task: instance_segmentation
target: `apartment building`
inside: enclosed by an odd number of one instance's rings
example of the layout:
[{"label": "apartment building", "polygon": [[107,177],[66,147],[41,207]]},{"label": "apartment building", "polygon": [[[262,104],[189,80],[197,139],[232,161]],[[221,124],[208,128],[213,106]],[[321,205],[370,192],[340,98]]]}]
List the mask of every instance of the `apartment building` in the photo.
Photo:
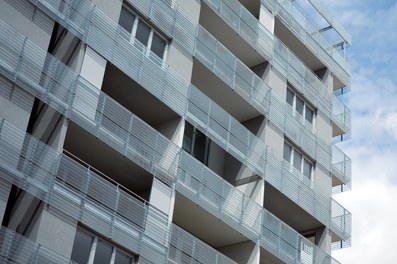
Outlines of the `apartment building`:
[{"label": "apartment building", "polygon": [[117,263],[340,263],[330,255],[332,250],[351,246],[351,213],[333,199],[333,194],[351,189],[351,160],[335,144],[350,138],[350,111],[338,97],[350,90],[350,67],[346,57],[346,48],[351,42],[351,36],[318,0],[0,0],[0,221],[0,263]]}]

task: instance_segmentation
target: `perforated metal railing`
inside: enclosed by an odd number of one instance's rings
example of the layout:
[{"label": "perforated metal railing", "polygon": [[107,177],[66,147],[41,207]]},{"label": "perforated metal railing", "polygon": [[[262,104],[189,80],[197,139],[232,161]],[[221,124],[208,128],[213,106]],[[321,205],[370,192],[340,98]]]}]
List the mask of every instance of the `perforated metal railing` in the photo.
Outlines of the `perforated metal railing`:
[{"label": "perforated metal railing", "polygon": [[351,120],[351,110],[343,103],[339,97],[334,95],[333,98],[333,116],[332,121],[344,132],[343,134],[350,132]]},{"label": "perforated metal railing", "polygon": [[154,262],[163,262],[169,239],[168,220],[165,214],[138,198],[108,179],[100,176],[87,167],[64,155],[58,153],[43,143],[18,129],[1,118],[0,137],[0,176],[4,179],[35,196],[50,205],[93,229],[103,235],[137,253],[142,255]]},{"label": "perforated metal railing", "polygon": [[176,225],[172,224],[171,235],[169,251],[168,256],[172,263],[220,263],[218,264],[236,263],[210,246],[201,241],[192,235]]},{"label": "perforated metal railing", "polygon": [[[336,177],[342,182],[343,182],[347,191],[350,187],[351,183],[352,170],[351,159],[344,153],[335,145],[333,145],[332,148],[332,153],[333,151],[332,157],[333,167],[332,174]],[[339,186],[336,186],[337,190]]]},{"label": "perforated metal railing", "polygon": [[[167,171],[174,167],[169,165],[169,162],[161,162],[169,157],[174,161],[177,155],[173,152],[168,152],[165,148],[161,149],[161,154],[162,160],[156,162],[152,162],[152,158],[156,156],[156,151],[162,138],[159,134],[155,134],[153,129],[146,125],[136,117],[132,117],[128,120],[137,120],[138,124],[144,125],[143,127],[139,125],[140,129],[136,134],[125,133],[122,125],[118,125],[119,122],[129,123],[125,121],[118,121],[119,118],[124,118],[131,114],[115,102],[103,94],[98,95],[99,91],[83,79],[77,76],[56,60],[47,54],[47,66],[42,68],[53,70],[49,73],[45,71],[41,79],[44,84],[44,87],[38,85],[38,79],[34,82],[34,77],[40,75],[36,71],[41,71],[41,63],[39,50],[33,50],[34,45],[24,38],[18,38],[21,36],[10,28],[3,24],[2,26],[6,34],[1,34],[2,38],[6,36],[8,40],[3,39],[2,54],[7,54],[1,58],[1,72],[15,81],[26,89],[40,98],[69,117],[92,133],[96,135],[107,143],[121,152],[126,153],[127,157],[134,161],[158,177],[163,177],[163,181],[173,179],[172,173],[167,173],[163,174],[158,172]],[[104,126],[97,120],[104,120],[100,109],[108,109],[109,113],[114,113],[114,117],[108,119],[113,121]],[[20,53],[17,47],[18,39],[20,39],[20,44],[19,49],[25,48],[28,53]],[[121,136],[127,134],[129,135],[126,139],[122,140]],[[12,50],[16,48],[17,53],[12,56]],[[96,113],[97,104],[94,102],[101,102]],[[104,103],[106,100],[109,103],[108,108]],[[164,171],[160,165],[166,164]],[[171,146],[169,143],[165,142],[163,145]],[[74,105],[73,110],[67,105]],[[137,138],[141,135],[148,138]],[[80,98],[78,96],[84,96],[84,101]],[[243,213],[249,215],[247,210]],[[29,56],[36,58],[32,60]],[[118,131],[116,135],[113,131]],[[9,38],[13,39],[11,43]],[[25,54],[23,56],[17,54]],[[12,58],[20,58],[15,60]],[[195,160],[191,156],[191,160]]]},{"label": "perforated metal railing", "polygon": [[[272,10],[276,16],[278,16],[281,22],[285,24],[291,31],[296,36],[332,71],[343,83],[348,84],[350,83],[350,74],[351,70],[350,65],[344,57],[335,49],[330,41],[321,34],[320,30],[305,14],[301,7],[294,1],[285,1],[281,2],[274,0],[265,0],[267,1],[262,1],[266,7]],[[274,1],[270,5],[269,1]]]},{"label": "perforated metal railing", "polygon": [[[164,139],[157,133],[154,138],[148,133],[143,133],[146,138],[135,139],[136,135],[120,141],[119,138],[109,136],[107,131],[122,131],[121,137],[129,133],[122,133],[123,129],[115,128],[105,126],[115,126],[116,119],[126,115],[121,114],[114,117],[112,122],[108,122],[104,125],[99,126],[92,121],[96,114],[97,102],[102,101],[96,88],[89,85],[84,79],[73,76],[73,73],[64,70],[61,76],[54,75],[44,81],[53,84],[53,80],[65,82],[66,88],[43,87],[37,87],[37,83],[41,78],[42,58],[52,58],[48,54],[46,55],[31,43],[23,38],[19,38],[20,51],[10,58],[21,58],[21,61],[12,61],[16,65],[4,73],[17,81],[25,80],[22,84],[33,82],[33,87],[40,88],[30,92],[47,101],[62,113],[72,118],[83,127],[100,138],[108,144],[123,153],[158,177],[162,177],[163,181],[169,181],[169,175],[173,175],[176,148]],[[186,119],[197,125],[204,128],[211,123],[216,130],[206,130],[213,134],[212,139],[239,158],[244,164],[248,164],[264,177],[264,153],[266,146],[253,135],[247,134],[247,130],[238,122],[234,120],[226,113],[197,90],[190,87],[189,111],[186,115]],[[175,82],[160,80],[156,82],[155,78],[165,76],[169,78],[171,74],[158,74],[152,75],[153,71],[148,71],[146,76],[141,74],[136,77],[129,72],[138,82],[143,81],[145,86],[155,85],[155,88],[168,88],[165,84],[175,84]],[[167,90],[153,91],[156,95],[161,94],[161,100],[174,100],[181,91],[171,85],[170,90],[176,90],[174,95]],[[44,69],[51,69],[52,72],[44,74],[59,74],[62,65],[55,60],[48,59],[46,63],[51,63],[55,65],[47,65]],[[9,39],[5,39],[4,54],[8,55],[13,50],[8,50],[8,46],[17,47],[18,41],[12,44]],[[152,62],[141,55],[143,66],[148,65],[154,69],[159,68],[158,64]],[[316,210],[314,216],[318,219],[330,219]],[[75,96],[72,113],[65,102],[71,103],[71,96]],[[137,148],[143,148],[146,157],[142,158],[142,154],[137,155]],[[143,144],[148,141],[158,144],[153,148]],[[139,73],[144,72],[138,63],[138,67],[131,69]],[[129,147],[123,142],[135,142],[136,146]],[[310,200],[320,207],[325,204],[315,200]],[[47,99],[50,92],[53,98],[60,96],[62,100],[55,98]],[[15,32],[11,31],[4,36],[14,36]],[[217,119],[207,113],[218,113]],[[306,189],[311,189],[302,182],[300,186]],[[174,101],[165,101],[172,107]],[[301,205],[306,201],[294,200]],[[71,91],[77,87],[75,94]],[[108,97],[107,102],[113,102]],[[169,151],[172,155],[166,156]],[[201,118],[203,122],[197,123]],[[326,208],[323,212],[331,210]],[[212,105],[211,109],[205,108]],[[286,179],[287,183],[292,180]],[[6,64],[5,69],[10,66]],[[201,110],[196,107],[201,106]],[[139,124],[139,119],[135,118]],[[100,132],[102,128],[105,132]],[[147,77],[150,73],[151,78]],[[328,221],[324,224],[329,225]],[[309,208],[314,206],[305,206]]]},{"label": "perforated metal railing", "polygon": [[[266,86],[263,81],[259,78],[249,69],[222,46],[218,45],[213,45],[212,46],[209,33],[205,34],[205,29],[199,27],[197,35],[198,39],[193,52],[196,53],[203,63],[205,63],[211,58],[203,57],[204,52],[203,49],[199,50],[204,45],[199,45],[200,41],[205,41],[207,48],[211,48],[215,47],[216,53],[219,59],[215,59],[214,70],[215,73],[222,78],[244,98],[258,108],[262,113],[266,113],[266,107],[261,106],[267,103],[263,100],[276,100],[275,105],[281,105],[280,107],[284,108],[285,102],[275,96],[271,96],[267,99],[264,98],[266,91],[264,88]],[[312,130],[310,128],[304,132],[307,137],[294,142],[299,146],[300,146],[321,163],[322,163],[323,167],[331,171],[330,161],[329,163],[331,153],[330,150],[326,143],[311,133]],[[67,14],[72,13],[74,14],[73,18],[78,15],[84,16],[85,13],[86,15],[84,19],[91,17],[95,17],[95,11],[89,16],[92,6],[86,5],[82,6],[83,3],[79,2],[78,11],[75,6],[68,6],[73,11],[67,11],[67,5],[64,4],[62,8],[63,13]],[[111,34],[115,36],[124,36],[124,39],[127,39],[127,32],[116,24],[105,29],[98,25],[99,30],[103,30],[102,33]],[[153,15],[157,17],[159,12],[164,9],[170,9],[167,3],[162,3],[161,8],[152,6],[143,6],[142,11]],[[294,141],[298,131],[292,130],[298,126],[292,125],[288,127],[288,131],[285,127],[288,126],[288,122],[280,122],[283,124],[280,128],[286,131],[290,138],[290,139]],[[96,34],[97,42],[106,42],[112,47],[120,44],[116,41],[107,39],[108,36],[104,38],[99,38]],[[120,63],[120,57],[113,54],[124,50],[120,49],[115,49],[112,53],[115,64]],[[107,22],[94,19],[97,24],[99,21],[102,26],[112,22],[108,21]],[[233,70],[229,68],[228,64],[236,65],[235,72],[238,74],[233,74]],[[314,144],[315,148],[309,149],[304,149],[308,146],[313,146]],[[279,121],[284,115],[278,115]],[[134,3],[132,4],[137,4],[139,8],[142,3]],[[180,41],[184,44],[191,43],[190,41],[186,42]],[[120,67],[126,66],[123,61]],[[326,153],[323,153],[328,149],[328,158]],[[75,30],[75,23],[71,30]],[[305,126],[300,126],[299,129],[305,128]],[[152,21],[157,21],[153,16]],[[103,13],[100,17],[106,17]],[[161,64],[158,60],[154,62]],[[87,26],[87,22],[82,24]],[[89,41],[90,44],[94,45],[95,44]],[[155,57],[155,56],[151,57],[152,61]],[[235,76],[235,78],[230,78],[230,76]],[[190,24],[188,22],[182,25]],[[178,39],[179,35],[174,37]],[[111,33],[112,30],[116,32]],[[343,120],[350,120],[346,118]],[[214,38],[212,41],[216,41]],[[300,122],[300,120],[294,122]],[[276,124],[280,124],[278,121]],[[167,12],[163,14],[164,16]],[[172,73],[172,71],[167,71]]]},{"label": "perforated metal railing", "polygon": [[[260,79],[256,80],[252,80],[254,73],[239,61],[233,58],[236,57],[221,45],[209,43],[210,39],[206,39],[209,33],[194,21],[187,12],[178,6],[172,7],[161,0],[151,0],[143,1],[127,0],[136,8],[145,15],[167,34],[173,37],[174,43],[178,43],[185,50],[201,59],[200,55],[206,55],[204,59],[208,59],[209,54],[212,58],[208,62],[215,61],[214,68],[211,68],[215,73],[220,74],[222,79],[233,88],[239,88],[248,95],[240,95],[247,100],[258,95],[251,92],[258,92],[259,88],[255,85],[263,86],[263,82]],[[266,30],[268,37],[263,36],[260,40],[264,48],[269,49],[268,53],[270,57],[274,53],[282,59],[277,61],[277,63],[282,63],[283,72],[286,77],[292,78],[291,82],[304,94],[330,118],[332,118],[331,103],[331,97],[327,95],[326,88],[322,82],[313,74],[301,73],[305,72],[303,68],[299,68],[301,64],[281,42]],[[238,2],[233,4],[229,0],[228,4],[235,5],[235,9],[242,9],[235,14],[226,14],[229,24],[240,25],[241,29],[252,30],[257,27],[248,24],[240,23],[238,14],[243,13],[241,16],[247,19],[252,15]],[[202,46],[203,43],[207,43],[207,47]],[[206,67],[208,63],[202,60]],[[307,79],[301,81],[302,76]],[[210,42],[219,42],[215,39]],[[290,65],[284,65],[283,63],[290,63]],[[256,18],[255,19],[256,23],[259,23]],[[213,54],[207,52],[211,50]],[[319,92],[319,87],[321,87],[321,92]],[[284,72],[290,69],[288,73]]]},{"label": "perforated metal railing", "polygon": [[[171,235],[166,216],[152,207],[145,201],[119,184],[69,153],[65,155],[59,154],[43,143],[17,129],[4,120],[0,119],[0,164],[3,178],[30,192],[39,198],[80,221],[96,231],[127,247],[134,252],[144,254],[145,258],[157,263],[164,260],[165,252],[164,247],[168,247],[169,242],[174,246],[170,251],[175,254],[179,251],[186,253],[186,245],[194,243],[195,248],[189,258],[198,260],[202,263],[216,263],[212,260],[217,260],[221,263],[234,263],[234,262],[193,236],[182,230],[177,230],[173,226]],[[148,256],[148,248],[140,249],[139,243],[146,243],[145,247],[164,249],[155,256]],[[176,260],[179,255],[172,255]],[[172,240],[168,242],[169,234]],[[189,237],[189,241],[185,241],[186,237]],[[28,251],[24,255],[30,255]],[[177,245],[172,242],[178,241]],[[21,248],[15,247],[17,251]]]},{"label": "perforated metal railing", "polygon": [[[162,245],[167,245],[170,227],[164,214],[156,210],[144,201],[120,187],[117,183],[108,178],[98,175],[89,165],[68,156],[57,153],[48,146],[23,132],[4,120],[0,118],[0,165],[2,178],[33,194],[47,203],[63,211],[102,234],[155,262],[159,263],[164,253]],[[312,257],[325,254],[322,250],[312,244],[301,235],[229,184],[218,177],[208,177],[209,169],[201,167],[201,181],[193,183],[192,178],[197,176],[196,170],[202,165],[186,153],[182,157],[181,163],[184,167],[180,169],[178,179],[185,178],[178,181],[178,185],[184,185],[186,190],[181,191],[186,194],[190,191],[198,197],[198,203],[206,208],[219,206],[220,215],[229,218],[240,218],[236,221],[252,231],[252,226],[256,226],[259,230],[257,237],[262,233],[267,239],[267,235],[260,230],[274,223],[284,230],[289,230],[289,233],[275,233],[272,237],[277,244],[281,245],[295,237],[299,240],[299,245],[308,245],[312,248]],[[197,249],[209,247],[198,240],[192,241],[189,234],[179,231],[175,236],[170,249],[171,258],[180,258],[175,249],[187,248],[186,243],[182,238],[188,236],[190,243],[195,242],[196,250],[189,255],[195,259],[206,260],[217,260],[229,261],[213,249],[203,255]],[[298,246],[292,254],[301,258]],[[263,215],[272,216],[270,224]],[[272,249],[267,245],[263,245],[265,249]]]},{"label": "perforated metal railing", "polygon": [[26,237],[19,234],[12,230],[2,226],[0,230],[0,263],[18,263],[41,264],[45,263],[48,264],[52,263],[55,264],[73,264],[76,263],[55,252],[33,241]]}]

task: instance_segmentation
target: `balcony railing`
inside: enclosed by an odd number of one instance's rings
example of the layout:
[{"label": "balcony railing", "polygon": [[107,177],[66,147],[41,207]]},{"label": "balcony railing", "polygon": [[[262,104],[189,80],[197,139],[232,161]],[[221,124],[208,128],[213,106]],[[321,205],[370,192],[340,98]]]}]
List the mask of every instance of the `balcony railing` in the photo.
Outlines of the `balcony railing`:
[{"label": "balcony railing", "polygon": [[172,226],[170,243],[169,252],[169,260],[173,263],[209,263],[229,264],[237,263],[232,260],[210,246],[206,244],[181,228],[173,224]]},{"label": "balcony railing", "polygon": [[54,264],[73,264],[76,263],[55,252],[37,243],[30,239],[19,234],[12,230],[8,229],[5,227],[1,227],[0,232],[0,263],[22,263],[39,264],[43,263]]},{"label": "balcony railing", "polygon": [[339,127],[343,134],[350,132],[351,120],[351,111],[338,97],[334,95],[333,100],[333,117],[332,119],[333,123]]},{"label": "balcony railing", "polygon": [[144,256],[154,262],[159,262],[164,260],[169,237],[167,216],[163,213],[124,189],[114,182],[100,176],[88,166],[84,165],[65,155],[58,153],[43,143],[20,130],[0,118],[0,165],[1,177],[5,180],[32,194],[41,200],[93,229],[97,232],[137,253],[148,254]]},{"label": "balcony railing", "polygon": [[[154,262],[159,262],[164,257],[170,236],[167,216],[136,196],[131,194],[118,184],[102,174],[97,174],[95,169],[81,161],[63,154],[58,153],[48,146],[15,127],[3,119],[0,119],[0,163],[1,177],[34,195],[38,198],[60,210],[105,236],[135,252]],[[263,216],[271,214],[244,195],[237,189],[208,170],[201,173],[202,181],[194,185],[190,179],[200,176],[195,170],[200,163],[186,153],[181,162],[181,168],[178,178],[185,178],[176,184],[187,186],[192,190],[196,190],[199,197],[191,199],[206,208],[211,206],[220,208],[222,219],[233,218],[232,222],[238,222],[244,234],[247,227],[257,226],[259,233],[255,235],[263,234],[263,228],[268,225]],[[283,233],[276,233],[275,239],[280,243],[289,239],[288,236],[296,236],[306,244],[311,243],[273,215],[273,220],[290,231],[289,234]],[[325,254],[321,249],[313,245],[313,253],[318,252]],[[265,249],[270,250],[269,245],[263,245]],[[292,254],[299,255],[298,251]]]},{"label": "balcony railing", "polygon": [[350,82],[350,72],[351,70],[350,65],[344,57],[334,48],[332,43],[320,33],[320,29],[316,26],[295,2],[285,1],[281,2],[273,0],[275,2],[269,5],[269,0],[263,1],[265,5],[273,11],[288,28],[315,54],[335,73],[344,84],[348,85]]},{"label": "balcony railing", "polygon": [[[351,182],[352,170],[351,159],[344,153],[335,145],[333,145],[332,148],[332,160],[333,166],[332,175],[338,178],[342,183],[346,191],[350,189]],[[340,190],[341,186],[334,186],[334,194],[338,188],[340,193]]]},{"label": "balcony railing", "polygon": [[[122,125],[117,125],[118,119],[131,114],[84,80],[66,69],[62,72],[62,76],[57,76],[58,71],[44,73],[46,86],[45,88],[38,85],[42,69],[43,58],[47,57],[46,63],[53,63],[44,69],[58,69],[61,64],[44,53],[27,40],[20,37],[11,30],[3,36],[5,45],[4,55],[10,57],[13,51],[8,49],[10,44],[14,49],[19,45],[22,50],[10,58],[20,58],[21,60],[12,61],[9,65],[5,64],[3,68],[5,75],[15,80],[33,94],[41,98],[89,131],[155,175],[165,181],[172,181],[175,168],[175,159],[178,149],[164,138],[154,132],[148,133],[142,133],[132,134],[124,129],[125,120],[118,121]],[[200,92],[196,89],[191,89],[190,94],[189,109],[186,118],[194,124],[200,119],[204,118],[199,125],[214,124],[214,130],[207,130],[214,134],[216,130],[217,136],[211,138],[222,145],[242,161],[250,165],[264,177],[264,153],[266,146],[254,136],[244,136],[248,132],[239,122],[234,120],[229,116],[220,115],[213,122],[213,117],[207,115],[208,109],[199,110],[196,106],[211,106],[218,107],[210,113],[222,113],[221,108],[212,103],[205,97],[201,98]],[[97,103],[105,100],[118,109],[113,112],[118,114],[112,117],[102,118],[101,107],[97,107]],[[144,123],[136,117],[132,117],[136,122],[137,130]],[[165,91],[161,93],[163,99],[172,100],[176,99],[167,97],[169,92]],[[143,79],[147,85],[153,84],[153,80]],[[109,136],[111,131],[118,131],[118,136]],[[137,154],[141,148],[145,149],[144,156]],[[113,121],[103,124],[98,122],[108,119]],[[14,37],[20,40],[10,41],[9,37]],[[150,64],[152,68],[159,67],[158,64]],[[137,67],[132,70],[144,72]],[[162,74],[155,75],[151,74],[153,79]],[[317,215],[320,221],[325,218]],[[247,156],[252,163],[247,163]],[[156,88],[160,82],[155,82]],[[175,91],[175,86],[169,88]],[[73,102],[73,109],[69,106]],[[166,73],[164,77],[170,78]],[[175,101],[170,101],[169,106]],[[207,123],[207,118],[212,118]],[[59,82],[65,82],[58,86]],[[156,145],[152,147],[154,141]],[[146,130],[142,128],[141,132]]]}]

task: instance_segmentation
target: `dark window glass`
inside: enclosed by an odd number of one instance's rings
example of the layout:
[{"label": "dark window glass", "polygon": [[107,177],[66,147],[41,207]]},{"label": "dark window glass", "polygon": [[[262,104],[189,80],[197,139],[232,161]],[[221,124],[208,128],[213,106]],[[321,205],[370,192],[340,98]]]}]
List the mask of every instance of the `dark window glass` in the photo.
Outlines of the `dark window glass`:
[{"label": "dark window glass", "polygon": [[155,33],[153,33],[153,35],[151,47],[152,52],[156,54],[159,58],[163,58],[164,53],[166,44],[166,41],[159,36]]},{"label": "dark window glass", "polygon": [[285,143],[284,146],[284,151],[283,156],[286,161],[290,162],[291,158],[292,151],[292,147],[289,145]]},{"label": "dark window glass", "polygon": [[293,102],[294,94],[290,89],[287,89],[287,97],[286,99],[289,105],[293,106]]},{"label": "dark window glass", "polygon": [[95,253],[94,264],[109,264],[111,259],[112,251],[112,246],[105,242],[100,240],[98,240],[98,241]]},{"label": "dark window glass", "polygon": [[312,165],[308,160],[304,159],[304,161],[303,174],[310,179],[311,177]]},{"label": "dark window glass", "polygon": [[77,229],[74,241],[71,259],[77,263],[82,264],[86,264],[88,260],[90,254],[92,242],[93,242],[93,237],[90,235],[85,233],[78,229]]},{"label": "dark window glass", "polygon": [[301,171],[301,165],[302,155],[296,151],[294,151],[294,157],[293,164],[296,169],[300,171]]},{"label": "dark window glass", "polygon": [[296,111],[302,115],[303,115],[304,101],[298,97],[296,97]]},{"label": "dark window glass", "polygon": [[193,135],[193,126],[188,123],[186,123],[185,126],[183,142],[183,149],[190,153],[191,153],[192,149]]},{"label": "dark window glass", "polygon": [[115,262],[113,263],[118,264],[129,264],[133,263],[132,260],[134,259],[130,256],[129,256],[118,250],[116,251]]},{"label": "dark window glass", "polygon": [[135,19],[135,15],[130,12],[124,7],[122,7],[120,16],[119,20],[119,24],[126,30],[131,33],[132,31],[133,24]]},{"label": "dark window glass", "polygon": [[310,122],[311,123],[313,123],[314,111],[308,107],[306,107],[306,111],[305,116],[306,120]]},{"label": "dark window glass", "polygon": [[136,39],[140,41],[144,46],[147,46],[150,33],[151,30],[152,29],[141,20],[139,20],[138,23],[136,35]]},{"label": "dark window glass", "polygon": [[197,158],[197,159],[206,164],[207,162],[207,149],[208,147],[207,142],[207,138],[203,133],[196,129],[194,144],[193,151],[193,156]]}]

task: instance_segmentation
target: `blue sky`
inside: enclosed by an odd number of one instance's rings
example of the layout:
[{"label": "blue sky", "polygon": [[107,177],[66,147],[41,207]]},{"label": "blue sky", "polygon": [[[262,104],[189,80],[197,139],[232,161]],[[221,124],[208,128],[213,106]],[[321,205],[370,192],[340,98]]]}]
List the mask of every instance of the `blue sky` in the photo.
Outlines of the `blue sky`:
[{"label": "blue sky", "polygon": [[353,189],[348,192],[336,195],[335,198],[353,213],[353,239],[351,248],[334,251],[333,255],[336,259],[345,264],[357,263],[364,264],[397,264],[397,248],[396,244],[397,236],[397,0],[321,0],[324,4],[352,35],[354,44],[348,49],[349,60],[352,65],[352,93],[343,96],[352,113],[352,140],[338,144],[353,159]]}]

